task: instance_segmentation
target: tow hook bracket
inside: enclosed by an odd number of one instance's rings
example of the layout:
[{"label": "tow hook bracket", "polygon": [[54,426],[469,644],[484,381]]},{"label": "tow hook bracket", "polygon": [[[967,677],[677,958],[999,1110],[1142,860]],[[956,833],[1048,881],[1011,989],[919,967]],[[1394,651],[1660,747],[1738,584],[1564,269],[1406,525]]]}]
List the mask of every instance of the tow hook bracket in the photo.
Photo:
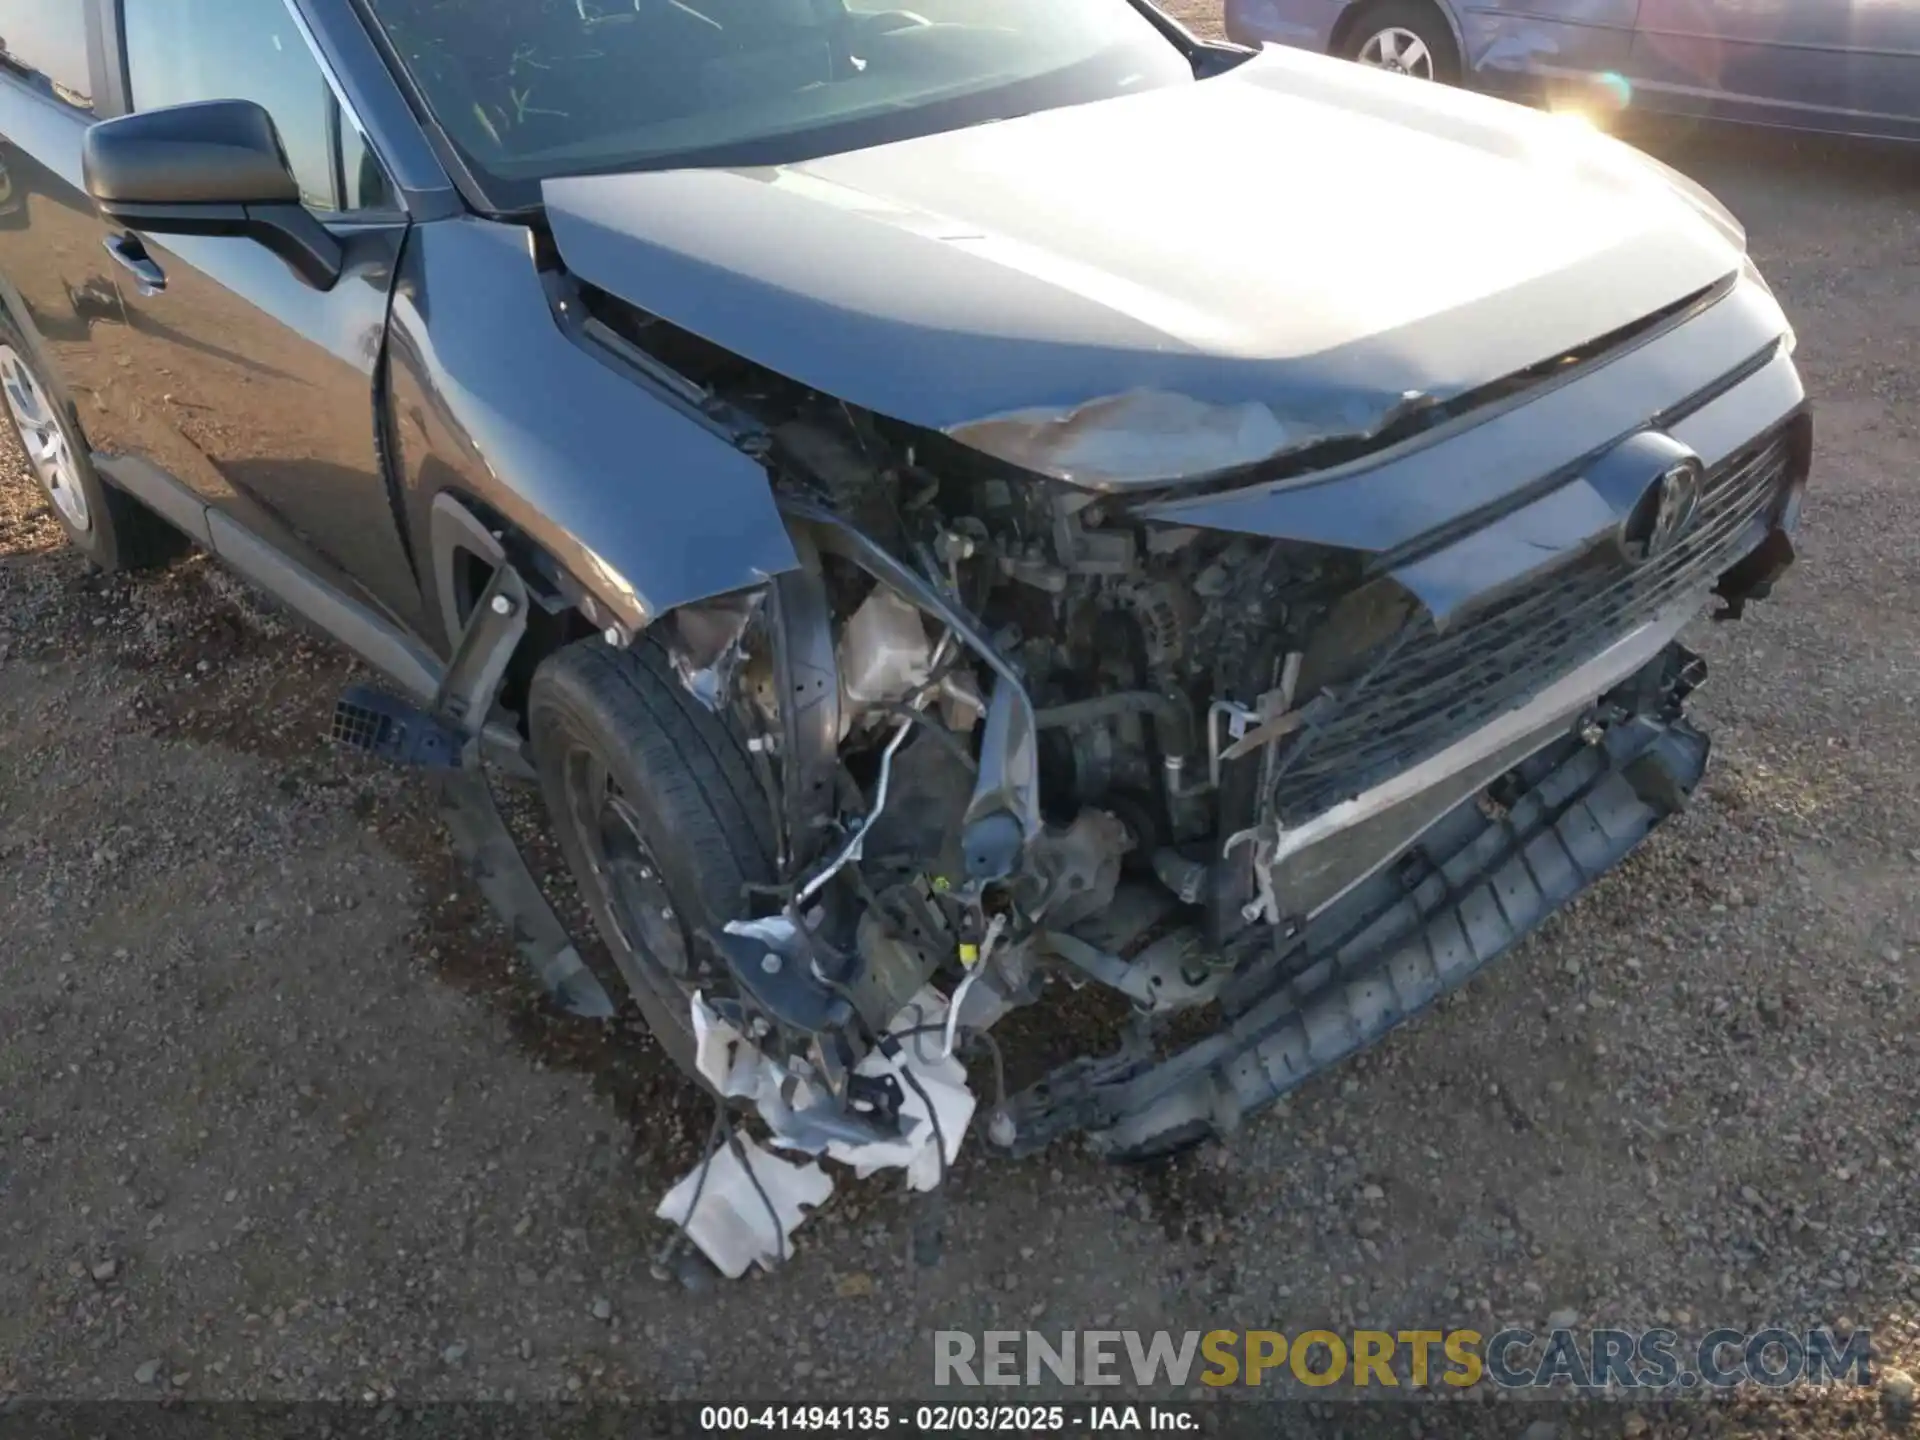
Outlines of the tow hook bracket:
[{"label": "tow hook bracket", "polygon": [[829,1032],[853,1019],[850,1004],[817,978],[818,961],[809,936],[798,926],[782,925],[776,920],[752,933],[725,930],[712,936],[713,943],[741,991],[779,1024],[814,1035]]}]

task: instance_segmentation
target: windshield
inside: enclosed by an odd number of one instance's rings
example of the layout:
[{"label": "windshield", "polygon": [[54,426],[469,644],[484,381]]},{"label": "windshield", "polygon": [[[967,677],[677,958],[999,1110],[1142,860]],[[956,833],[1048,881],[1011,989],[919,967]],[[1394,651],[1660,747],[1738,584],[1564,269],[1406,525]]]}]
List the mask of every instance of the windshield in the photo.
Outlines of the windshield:
[{"label": "windshield", "polygon": [[883,8],[888,0],[366,0],[417,87],[469,164],[514,206],[537,202],[537,181],[550,176],[667,165],[776,163],[1193,79],[1186,57],[1127,0],[910,0],[913,10]]}]

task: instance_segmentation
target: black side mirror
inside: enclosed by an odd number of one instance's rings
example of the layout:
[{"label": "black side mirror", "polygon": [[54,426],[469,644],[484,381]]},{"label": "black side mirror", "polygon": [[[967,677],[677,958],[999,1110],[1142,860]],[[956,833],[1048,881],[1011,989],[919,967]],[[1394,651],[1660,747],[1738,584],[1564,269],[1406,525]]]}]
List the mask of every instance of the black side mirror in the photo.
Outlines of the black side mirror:
[{"label": "black side mirror", "polygon": [[87,190],[106,218],[134,230],[157,234],[245,236],[267,246],[307,283],[326,291],[339,279],[343,263],[341,244],[300,204],[300,193],[271,118],[263,107],[251,101],[218,100],[146,111],[96,123],[85,134],[83,166]]}]

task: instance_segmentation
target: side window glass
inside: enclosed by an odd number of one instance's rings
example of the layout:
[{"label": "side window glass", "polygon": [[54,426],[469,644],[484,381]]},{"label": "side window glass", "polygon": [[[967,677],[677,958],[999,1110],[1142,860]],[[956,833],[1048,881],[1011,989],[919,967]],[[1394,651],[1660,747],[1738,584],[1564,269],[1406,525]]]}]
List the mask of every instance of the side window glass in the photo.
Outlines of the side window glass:
[{"label": "side window glass", "polygon": [[78,109],[91,112],[94,105],[91,92],[84,6],[72,0],[0,0],[0,67],[22,77],[46,93]]},{"label": "side window glass", "polygon": [[[336,211],[386,203],[386,181],[350,123],[343,123],[324,75],[282,0],[122,0],[129,87],[134,109],[143,110],[212,99],[245,99],[260,103],[273,118],[305,204],[315,211]],[[335,173],[336,135],[346,140],[343,171]]]}]

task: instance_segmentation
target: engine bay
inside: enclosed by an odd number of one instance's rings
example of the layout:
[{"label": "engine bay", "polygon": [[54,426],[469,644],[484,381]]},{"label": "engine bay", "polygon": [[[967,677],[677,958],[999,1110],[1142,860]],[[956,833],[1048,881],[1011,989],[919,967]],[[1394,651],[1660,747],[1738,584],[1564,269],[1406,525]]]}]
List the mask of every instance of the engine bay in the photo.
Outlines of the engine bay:
[{"label": "engine bay", "polygon": [[[1100,495],[998,468],[935,436],[898,448],[879,430],[800,419],[774,429],[775,445],[804,465],[784,508],[810,542],[802,575],[776,583],[764,623],[743,635],[737,691],[753,739],[782,772],[817,771],[800,796],[780,795],[789,820],[783,856],[796,904],[820,907],[805,929],[843,963],[835,983],[861,983],[856,1008],[871,1026],[945,969],[1016,1004],[1050,963],[1087,971],[1072,932],[1112,913],[1124,891],[1143,935],[1177,915],[1217,950],[1269,913],[1218,858],[1272,815],[1259,801],[1261,775],[1292,730],[1283,724],[1303,681],[1326,686],[1341,678],[1307,645],[1354,576],[1333,554],[1266,541],[1137,525]],[[1182,994],[1190,1004],[1205,977],[1196,971]]]}]

